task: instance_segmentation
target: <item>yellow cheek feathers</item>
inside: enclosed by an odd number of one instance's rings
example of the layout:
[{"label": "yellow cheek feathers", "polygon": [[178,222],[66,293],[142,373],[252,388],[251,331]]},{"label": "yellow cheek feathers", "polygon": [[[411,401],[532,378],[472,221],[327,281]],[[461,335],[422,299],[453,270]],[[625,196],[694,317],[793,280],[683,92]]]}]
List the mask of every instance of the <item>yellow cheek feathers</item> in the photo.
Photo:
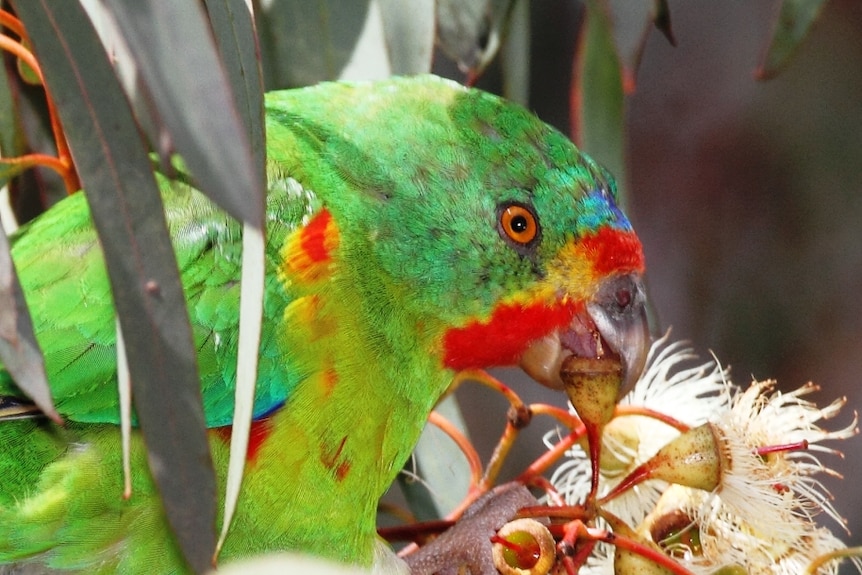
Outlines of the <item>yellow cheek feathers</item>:
[{"label": "yellow cheek feathers", "polygon": [[602,227],[594,234],[589,235],[567,245],[561,250],[554,263],[550,266],[546,283],[576,300],[588,300],[593,296],[601,279],[620,274],[643,273],[645,268],[642,247],[637,237],[633,232],[606,227]]}]

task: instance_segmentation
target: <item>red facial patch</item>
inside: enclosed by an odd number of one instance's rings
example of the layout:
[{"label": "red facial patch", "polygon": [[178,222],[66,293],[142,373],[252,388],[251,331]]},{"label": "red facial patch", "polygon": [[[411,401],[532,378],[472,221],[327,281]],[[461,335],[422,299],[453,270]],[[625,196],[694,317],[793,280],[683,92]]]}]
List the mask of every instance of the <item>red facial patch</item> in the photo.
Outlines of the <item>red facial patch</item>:
[{"label": "red facial patch", "polygon": [[593,265],[593,270],[596,275],[603,276],[613,273],[628,273],[633,272],[642,273],[645,269],[643,252],[641,244],[634,232],[617,230],[609,227],[602,227],[594,234],[582,238],[579,243],[580,248],[587,254]]},{"label": "red facial patch", "polygon": [[[263,444],[271,432],[271,424],[268,418],[254,421],[251,423],[248,447],[246,454],[246,462],[253,462]],[[224,426],[211,429],[216,433],[226,442],[230,441],[232,434],[232,426]]]},{"label": "red facial patch", "polygon": [[472,322],[464,327],[448,330],[444,337],[444,366],[455,370],[476,369],[498,366],[514,366],[532,342],[568,324],[579,309],[578,305],[562,303],[553,307],[542,304],[525,305],[521,304],[511,304],[498,306],[487,322]]}]

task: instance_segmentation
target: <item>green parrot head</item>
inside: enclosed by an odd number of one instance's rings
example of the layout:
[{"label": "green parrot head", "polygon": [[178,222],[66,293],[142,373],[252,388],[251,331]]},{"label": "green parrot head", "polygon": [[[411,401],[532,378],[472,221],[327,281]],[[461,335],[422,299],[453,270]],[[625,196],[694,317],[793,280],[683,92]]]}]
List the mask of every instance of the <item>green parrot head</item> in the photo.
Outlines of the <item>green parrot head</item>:
[{"label": "green parrot head", "polygon": [[[357,315],[381,322],[382,340],[405,340],[385,334],[388,324],[408,325],[432,336],[429,351],[447,368],[458,370],[520,364],[537,382],[560,387],[559,366],[568,355],[617,358],[625,371],[623,391],[635,381],[644,364],[649,340],[644,310],[643,257],[640,243],[617,203],[613,180],[561,134],[525,110],[495,96],[434,79],[402,89],[400,80],[392,80],[390,89],[367,94],[363,85],[344,86],[347,111],[326,109],[317,122],[311,115],[303,118],[305,134],[328,164],[328,179],[314,184],[319,189],[353,188],[354,192],[323,200],[338,226],[340,256],[353,267],[348,280],[357,294]],[[309,179],[322,172],[308,166]]]}]

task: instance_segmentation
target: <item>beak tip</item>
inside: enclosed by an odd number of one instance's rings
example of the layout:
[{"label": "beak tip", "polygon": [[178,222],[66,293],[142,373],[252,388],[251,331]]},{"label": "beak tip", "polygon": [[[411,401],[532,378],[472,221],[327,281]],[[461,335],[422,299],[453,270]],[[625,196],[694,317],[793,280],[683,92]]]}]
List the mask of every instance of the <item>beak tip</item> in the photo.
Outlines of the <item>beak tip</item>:
[{"label": "beak tip", "polygon": [[[632,276],[623,276],[608,284],[603,298],[586,306],[588,311],[602,337],[619,357],[623,370],[623,381],[620,388],[620,398],[632,389],[640,377],[645,367],[651,341],[644,291],[640,278]],[[628,304],[624,306],[618,305],[620,293]]]}]

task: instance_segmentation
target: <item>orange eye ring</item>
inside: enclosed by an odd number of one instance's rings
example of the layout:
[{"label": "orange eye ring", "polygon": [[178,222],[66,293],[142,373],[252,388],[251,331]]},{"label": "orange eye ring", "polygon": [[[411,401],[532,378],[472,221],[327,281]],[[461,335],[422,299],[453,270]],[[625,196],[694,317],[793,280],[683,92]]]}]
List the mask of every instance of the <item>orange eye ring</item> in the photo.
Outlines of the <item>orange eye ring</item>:
[{"label": "orange eye ring", "polygon": [[500,217],[499,221],[501,230],[506,238],[519,245],[526,246],[538,236],[539,228],[536,217],[532,211],[526,207],[518,204],[513,204],[504,208],[500,213]]}]

